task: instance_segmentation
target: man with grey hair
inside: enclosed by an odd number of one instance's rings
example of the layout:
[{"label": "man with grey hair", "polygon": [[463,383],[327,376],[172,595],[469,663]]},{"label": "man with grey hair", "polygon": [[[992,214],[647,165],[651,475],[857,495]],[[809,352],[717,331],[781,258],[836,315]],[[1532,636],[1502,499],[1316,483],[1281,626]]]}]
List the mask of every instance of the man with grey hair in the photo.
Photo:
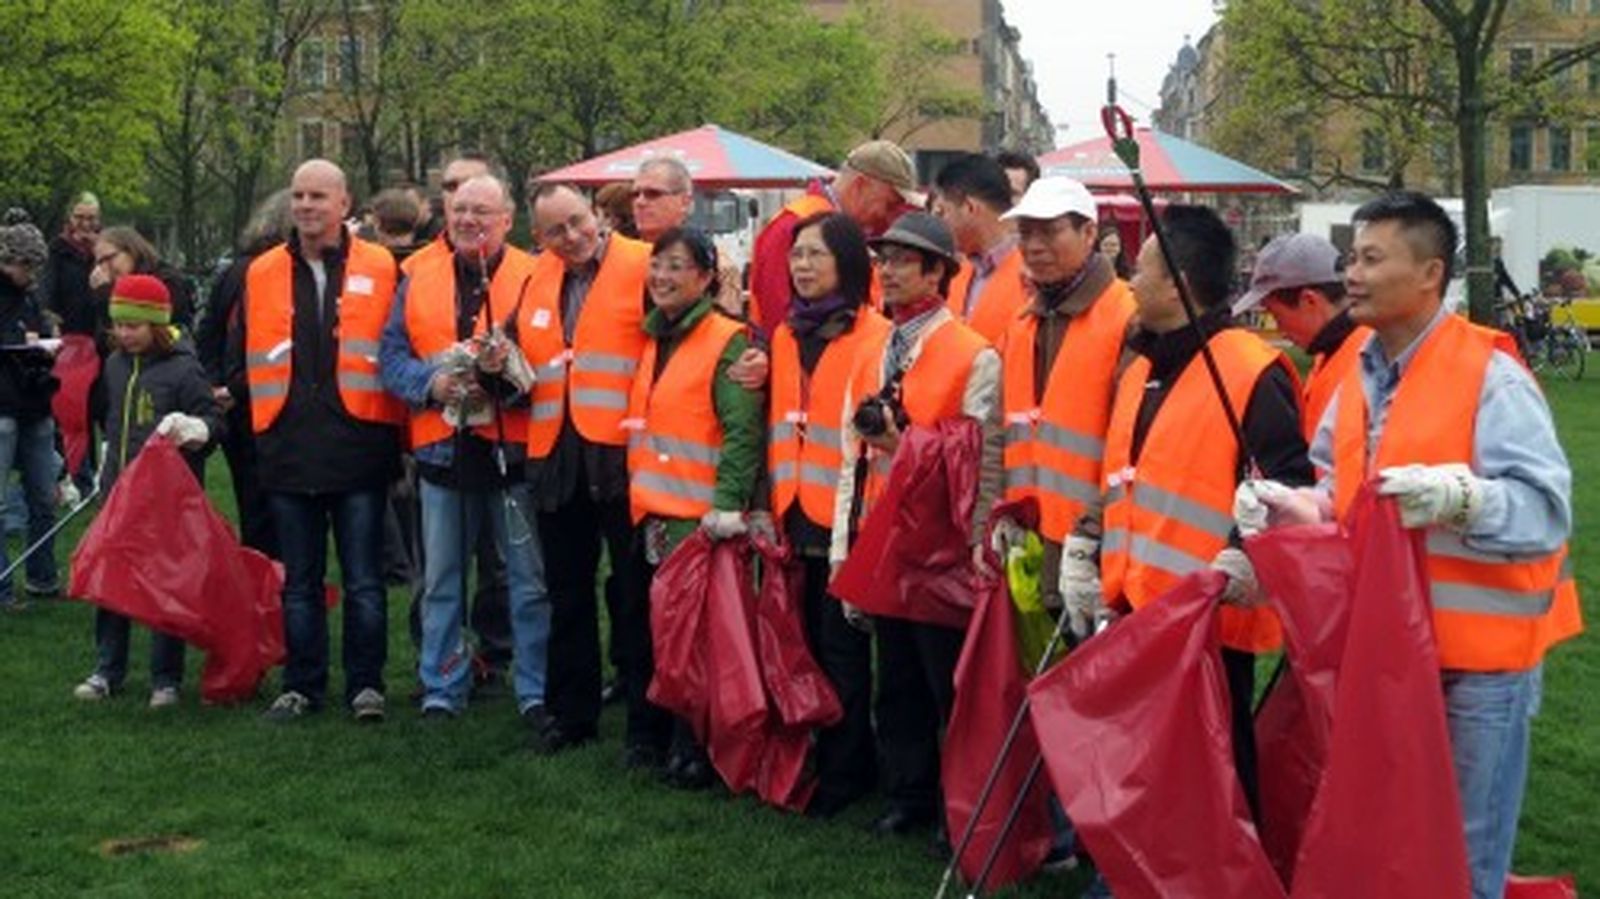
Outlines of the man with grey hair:
[{"label": "man with grey hair", "polygon": [[691,175],[684,163],[675,157],[662,156],[649,158],[641,164],[633,182],[632,201],[635,224],[641,240],[651,243],[669,229],[684,226],[693,207],[693,185]]},{"label": "man with grey hair", "polygon": [[453,191],[449,213],[450,255],[438,254],[415,265],[399,289],[384,332],[379,361],[384,386],[409,406],[411,444],[418,468],[424,565],[419,672],[423,688],[422,711],[425,717],[452,718],[464,711],[470,686],[470,657],[463,637],[464,569],[479,532],[488,532],[506,565],[513,646],[513,682],[520,714],[538,734],[546,730],[545,686],[551,611],[524,469],[528,436],[527,394],[532,386],[531,372],[514,344],[535,264],[533,256],[506,243],[514,209],[504,183],[488,174],[471,177]]}]

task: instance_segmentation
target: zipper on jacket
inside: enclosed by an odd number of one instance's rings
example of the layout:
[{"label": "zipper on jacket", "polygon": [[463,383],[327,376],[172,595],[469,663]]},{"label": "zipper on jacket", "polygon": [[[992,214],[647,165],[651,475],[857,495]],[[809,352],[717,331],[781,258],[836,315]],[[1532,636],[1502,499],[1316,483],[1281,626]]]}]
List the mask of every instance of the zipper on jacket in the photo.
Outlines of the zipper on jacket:
[{"label": "zipper on jacket", "polygon": [[131,400],[140,375],[142,356],[134,355],[133,360],[133,369],[127,386],[125,390],[119,451],[119,473],[127,467],[127,449],[132,405]]}]

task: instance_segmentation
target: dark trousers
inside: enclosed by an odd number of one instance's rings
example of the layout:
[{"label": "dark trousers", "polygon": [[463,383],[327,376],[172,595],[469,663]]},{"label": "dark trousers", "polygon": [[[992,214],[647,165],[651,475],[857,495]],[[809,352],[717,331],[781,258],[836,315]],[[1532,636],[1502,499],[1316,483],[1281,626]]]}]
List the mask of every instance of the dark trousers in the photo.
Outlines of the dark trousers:
[{"label": "dark trousers", "polygon": [[817,732],[815,759],[819,782],[817,794],[826,800],[853,799],[872,791],[877,781],[877,759],[872,724],[871,698],[872,694],[871,635],[847,624],[840,602],[826,594],[830,570],[826,557],[803,557],[805,623],[810,650],[838,695],[845,715],[838,724]]},{"label": "dark trousers", "polygon": [[240,405],[229,411],[226,431],[221,446],[230,474],[232,488],[238,512],[241,541],[245,546],[253,548],[274,559],[281,559],[271,513],[265,493],[261,490],[257,475],[256,449],[250,421],[248,405]]},{"label": "dark trousers", "polygon": [[[103,677],[113,690],[120,687],[127,674],[130,634],[130,618],[97,607],[94,624],[98,658],[96,673]],[[151,636],[151,688],[177,688],[181,685],[184,669],[185,643],[181,640],[153,630]]]},{"label": "dark trousers", "polygon": [[940,751],[942,727],[948,720],[953,702],[953,675],[965,635],[962,630],[892,618],[873,618],[878,654],[878,695],[875,708],[887,799],[893,806],[913,814],[938,815],[940,805]]},{"label": "dark trousers", "polygon": [[602,503],[592,499],[588,490],[579,488],[567,502],[550,512],[539,513],[538,527],[545,563],[546,588],[552,605],[552,616],[547,685],[547,709],[559,724],[575,733],[593,733],[601,711],[601,673],[597,599],[597,575],[603,546],[611,558],[611,575],[604,586],[611,623],[612,664],[619,664],[618,648],[626,638],[621,620],[628,613],[611,599],[622,592],[634,537],[627,498]]},{"label": "dark trousers", "polygon": [[673,741],[675,718],[670,712],[648,701],[647,694],[654,668],[650,615],[650,588],[657,567],[646,560],[644,549],[644,528],[640,526],[634,530],[628,555],[630,561],[623,573],[623,612],[613,624],[612,637],[614,642],[620,640],[626,668],[621,672],[627,698],[625,744],[631,747],[644,747],[664,753]]},{"label": "dark trousers", "polygon": [[387,650],[387,602],[381,574],[382,520],[387,491],[383,488],[317,496],[276,492],[268,493],[285,569],[283,596],[284,637],[287,654],[283,677],[284,689],[299,692],[320,707],[326,695],[328,678],[328,632],[324,581],[326,574],[328,532],[331,527],[343,577],[343,623],[342,646],[346,702],[363,689],[384,690],[383,673]]},{"label": "dark trousers", "polygon": [[1258,784],[1257,756],[1253,724],[1253,702],[1256,658],[1254,654],[1223,647],[1222,654],[1225,674],[1229,690],[1231,710],[1231,728],[1235,767],[1253,817],[1258,820],[1260,814]]}]

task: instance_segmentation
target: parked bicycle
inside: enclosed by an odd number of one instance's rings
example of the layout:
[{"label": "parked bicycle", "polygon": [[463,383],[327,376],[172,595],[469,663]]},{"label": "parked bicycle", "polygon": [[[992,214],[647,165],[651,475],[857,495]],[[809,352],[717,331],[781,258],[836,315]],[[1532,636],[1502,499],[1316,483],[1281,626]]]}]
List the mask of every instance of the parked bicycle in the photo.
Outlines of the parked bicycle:
[{"label": "parked bicycle", "polygon": [[1579,380],[1584,373],[1590,344],[1586,331],[1576,318],[1570,298],[1546,296],[1531,292],[1520,297],[1497,303],[1501,327],[1513,336],[1523,357],[1536,372],[1558,376],[1570,380]]}]

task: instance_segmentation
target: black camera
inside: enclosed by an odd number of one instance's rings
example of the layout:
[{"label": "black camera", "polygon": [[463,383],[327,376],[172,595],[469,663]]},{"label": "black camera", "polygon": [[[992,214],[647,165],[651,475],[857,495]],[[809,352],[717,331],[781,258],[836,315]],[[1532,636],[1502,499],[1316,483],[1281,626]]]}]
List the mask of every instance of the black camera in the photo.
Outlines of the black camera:
[{"label": "black camera", "polygon": [[903,431],[910,425],[909,416],[898,396],[899,379],[895,378],[880,391],[866,398],[859,404],[852,417],[852,424],[857,433],[866,438],[877,438],[887,433],[890,420],[894,422],[896,430]]}]

